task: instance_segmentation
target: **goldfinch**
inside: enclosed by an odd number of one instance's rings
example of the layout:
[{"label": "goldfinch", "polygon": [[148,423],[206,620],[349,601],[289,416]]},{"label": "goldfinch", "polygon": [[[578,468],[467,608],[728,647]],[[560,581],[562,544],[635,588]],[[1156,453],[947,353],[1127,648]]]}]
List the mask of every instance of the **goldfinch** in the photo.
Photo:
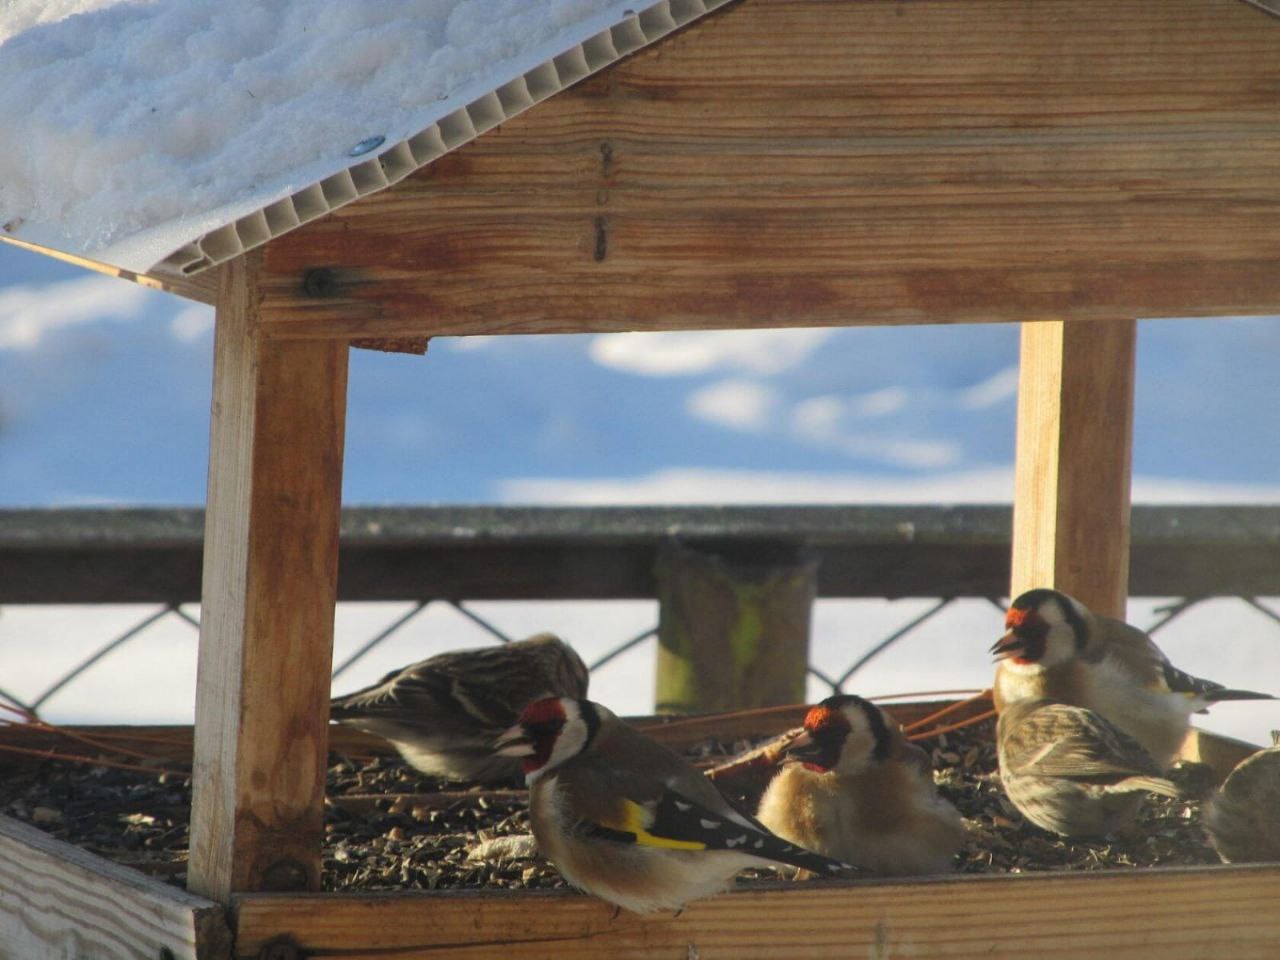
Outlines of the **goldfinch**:
[{"label": "goldfinch", "polygon": [[513,723],[526,703],[545,696],[586,696],[589,671],[571,646],[549,632],[506,644],[444,653],[389,673],[374,686],[331,700],[331,718],[390,740],[409,764],[427,774],[453,780],[488,782],[508,781],[520,776],[520,761],[494,754],[492,740]]},{"label": "goldfinch", "polygon": [[503,756],[521,758],[530,792],[530,819],[539,848],[571,884],[619,907],[639,913],[682,909],[687,902],[722,891],[739,870],[776,861],[828,876],[840,874],[852,868],[792,845],[733,808],[713,784],[679,755],[621,722],[609,709],[585,699],[546,698],[527,705],[518,722],[494,744]]},{"label": "goldfinch", "polygon": [[1192,676],[1174,667],[1146,633],[1121,621],[1095,614],[1073,598],[1053,590],[1036,588],[1014,599],[1006,618],[1006,633],[991,648],[998,662],[993,690],[997,711],[1018,700],[1047,698],[1095,711],[1138,741],[1163,770],[1174,760],[1186,736],[1192,713],[1202,712],[1212,703],[1227,700],[1275,699],[1268,694],[1228,689],[1220,684]]},{"label": "goldfinch", "polygon": [[857,696],[841,695],[828,698],[807,712],[803,733],[790,743],[782,768],[766,788],[757,812],[758,820],[779,836],[814,851],[882,875],[936,874],[949,870],[964,838],[963,820],[957,810],[936,792],[928,753],[907,740],[900,726],[873,704]]},{"label": "goldfinch", "polygon": [[1224,862],[1255,862],[1280,860],[1280,745],[1256,752],[1239,763],[1214,795],[1202,809],[1203,824],[1211,842]]},{"label": "goldfinch", "polygon": [[998,715],[997,746],[1000,780],[1010,801],[1028,820],[1044,829],[1066,837],[1106,836],[1132,820],[1148,792],[1179,798],[1179,788],[1161,776],[1161,768],[1137,742],[1093,711],[1044,699],[1011,703]]}]

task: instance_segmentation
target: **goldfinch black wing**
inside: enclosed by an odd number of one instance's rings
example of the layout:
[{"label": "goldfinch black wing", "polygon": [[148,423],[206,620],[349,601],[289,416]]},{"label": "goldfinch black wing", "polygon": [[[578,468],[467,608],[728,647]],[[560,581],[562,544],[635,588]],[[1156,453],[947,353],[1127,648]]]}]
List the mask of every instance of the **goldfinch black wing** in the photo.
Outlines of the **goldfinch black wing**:
[{"label": "goldfinch black wing", "polygon": [[1256,700],[1275,699],[1274,695],[1244,690],[1228,689],[1222,684],[1193,676],[1181,670],[1165,659],[1161,665],[1165,682],[1170,691],[1182,694],[1190,698],[1197,698],[1207,703],[1237,700]]},{"label": "goldfinch black wing", "polygon": [[854,868],[808,851],[776,836],[756,820],[734,809],[710,780],[670,750],[620,723],[608,736],[607,757],[594,752],[557,775],[581,830],[597,837],[645,847],[678,850],[730,850],[802,868],[827,877],[848,872]]},{"label": "goldfinch black wing", "polygon": [[655,799],[640,802],[623,797],[618,808],[620,815],[612,824],[581,823],[583,831],[598,837],[646,847],[673,850],[727,850],[740,852],[829,876],[845,874],[855,869],[850,865],[824,857],[785,841],[743,815],[731,817],[712,811],[672,789],[668,789]]}]

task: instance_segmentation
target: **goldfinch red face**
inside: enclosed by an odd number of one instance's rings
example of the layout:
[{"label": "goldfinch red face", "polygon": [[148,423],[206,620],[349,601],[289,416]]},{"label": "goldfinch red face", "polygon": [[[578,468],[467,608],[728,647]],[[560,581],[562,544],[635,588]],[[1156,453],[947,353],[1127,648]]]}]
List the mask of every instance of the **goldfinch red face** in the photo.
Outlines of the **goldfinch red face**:
[{"label": "goldfinch red face", "polygon": [[811,709],[805,717],[804,731],[787,749],[788,760],[802,763],[806,769],[816,773],[837,772],[851,775],[863,770],[874,760],[883,759],[888,749],[888,731],[883,716],[877,707],[862,698],[850,695],[838,695],[826,699]]},{"label": "goldfinch red face", "polygon": [[568,698],[549,698],[532,701],[523,710],[517,723],[494,742],[495,751],[502,755],[522,758],[526,781],[530,781],[561,764],[585,748],[598,722],[593,713],[588,717],[584,711],[585,703]]},{"label": "goldfinch red face", "polygon": [[1024,593],[1013,601],[1006,616],[1006,633],[989,650],[998,661],[1008,661],[1012,668],[1042,669],[1065,662],[1078,654],[1083,648],[1088,635],[1082,608],[1077,601],[1057,591],[1038,589]]}]

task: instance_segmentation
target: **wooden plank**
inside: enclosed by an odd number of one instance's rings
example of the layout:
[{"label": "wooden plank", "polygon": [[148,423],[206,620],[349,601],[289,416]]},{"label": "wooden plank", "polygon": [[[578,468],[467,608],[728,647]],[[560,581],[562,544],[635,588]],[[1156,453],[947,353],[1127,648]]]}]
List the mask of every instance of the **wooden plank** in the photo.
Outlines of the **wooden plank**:
[{"label": "wooden plank", "polygon": [[133,960],[165,956],[180,960],[221,960],[230,954],[231,935],[221,906],[52,838],[38,830],[7,817],[0,817],[0,954],[7,960],[47,960],[51,957],[74,957],[78,960]]},{"label": "wooden plank", "polygon": [[214,268],[194,276],[182,276],[163,274],[141,274],[101,262],[92,260],[0,234],[0,241],[96,272],[129,280],[145,287],[170,293],[189,299],[209,304],[215,304],[219,280],[220,268]]},{"label": "wooden plank", "polygon": [[263,343],[257,334],[260,314],[256,255],[251,254],[224,268],[215,339],[215,368],[203,592],[203,618],[197,681],[190,888],[223,903],[231,891],[270,889],[318,889],[340,505],[348,347],[343,343]]},{"label": "wooden plank", "polygon": [[1033,587],[1053,587],[1074,596],[1099,613],[1124,618],[1128,593],[1131,459],[1136,328],[1135,321],[1080,324],[1048,321],[1023,324],[1018,408],[1011,597]]},{"label": "wooden plank", "polygon": [[1182,0],[1089,3],[1078,0],[919,0],[910,4],[857,0],[749,0],[726,8],[534,108],[396,185],[271,243],[266,255],[274,273],[263,289],[274,307],[264,335],[276,337],[369,337],[804,325],[1138,318],[1280,312],[1280,121],[1272,94],[1280,83],[1280,34],[1244,5]]},{"label": "wooden plank", "polygon": [[245,895],[234,898],[238,919],[236,957],[252,957],[275,937],[286,936],[302,949],[336,960],[488,957],[521,958],[671,958],[677,960],[874,957],[1021,958],[1032,956],[1138,958],[1272,958],[1280,938],[1280,915],[1273,907],[1280,865],[1098,873],[952,878],[911,882],[800,883],[745,890],[691,904],[679,917],[618,915],[603,901],[570,893],[482,894],[437,893],[348,896]]}]

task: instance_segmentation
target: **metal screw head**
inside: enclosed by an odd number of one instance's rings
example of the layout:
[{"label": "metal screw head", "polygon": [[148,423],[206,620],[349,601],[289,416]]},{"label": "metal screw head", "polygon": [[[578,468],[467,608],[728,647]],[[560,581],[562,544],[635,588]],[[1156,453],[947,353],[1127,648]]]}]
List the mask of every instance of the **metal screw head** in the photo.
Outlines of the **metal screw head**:
[{"label": "metal screw head", "polygon": [[381,134],[366,138],[355,145],[349,150],[349,155],[354,157],[366,154],[380,146],[385,142],[386,138]]}]

